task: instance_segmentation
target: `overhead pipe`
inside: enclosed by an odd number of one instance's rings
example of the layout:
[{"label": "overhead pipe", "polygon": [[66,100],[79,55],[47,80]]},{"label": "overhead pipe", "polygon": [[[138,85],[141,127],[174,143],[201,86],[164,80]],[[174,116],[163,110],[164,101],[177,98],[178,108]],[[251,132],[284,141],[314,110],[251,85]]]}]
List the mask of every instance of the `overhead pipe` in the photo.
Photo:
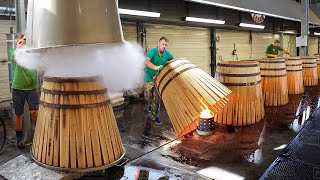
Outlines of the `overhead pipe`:
[{"label": "overhead pipe", "polygon": [[25,33],[26,27],[26,19],[25,15],[26,15],[25,11],[25,7],[24,0],[15,0],[15,4],[16,14],[15,14],[16,16],[17,30],[18,33]]}]

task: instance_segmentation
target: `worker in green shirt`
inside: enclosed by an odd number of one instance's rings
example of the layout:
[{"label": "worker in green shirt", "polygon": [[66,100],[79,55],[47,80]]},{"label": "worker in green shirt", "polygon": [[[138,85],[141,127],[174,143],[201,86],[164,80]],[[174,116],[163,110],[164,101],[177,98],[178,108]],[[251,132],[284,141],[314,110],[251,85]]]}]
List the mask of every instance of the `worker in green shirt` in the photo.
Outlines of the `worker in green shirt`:
[{"label": "worker in green shirt", "polygon": [[273,44],[270,44],[267,48],[265,52],[268,59],[269,58],[273,58],[278,57],[278,52],[281,51],[282,51],[290,56],[292,56],[292,54],[291,54],[286,50],[285,50],[281,47],[279,45],[280,41],[279,43],[279,40],[275,40]]},{"label": "worker in green shirt", "polygon": [[162,124],[161,120],[159,119],[160,109],[160,99],[158,93],[155,88],[154,85],[154,78],[160,69],[161,70],[166,63],[174,58],[172,54],[167,50],[166,49],[167,46],[169,41],[166,37],[161,37],[159,40],[158,45],[157,47],[150,49],[147,55],[145,63],[146,66],[145,71],[144,95],[147,104],[148,118],[150,118],[155,121],[155,123],[159,125]]},{"label": "worker in green shirt", "polygon": [[15,128],[17,140],[17,146],[21,149],[25,147],[23,140],[22,116],[24,112],[24,105],[25,101],[27,101],[29,108],[31,119],[35,125],[37,117],[37,112],[39,105],[39,95],[37,90],[38,86],[38,77],[37,70],[32,69],[28,69],[17,64],[14,57],[14,53],[16,49],[21,47],[21,46],[25,45],[26,41],[24,34],[17,34],[15,38],[16,40],[15,48],[11,49],[9,52],[9,57],[12,64],[12,89],[13,107],[15,111]]}]

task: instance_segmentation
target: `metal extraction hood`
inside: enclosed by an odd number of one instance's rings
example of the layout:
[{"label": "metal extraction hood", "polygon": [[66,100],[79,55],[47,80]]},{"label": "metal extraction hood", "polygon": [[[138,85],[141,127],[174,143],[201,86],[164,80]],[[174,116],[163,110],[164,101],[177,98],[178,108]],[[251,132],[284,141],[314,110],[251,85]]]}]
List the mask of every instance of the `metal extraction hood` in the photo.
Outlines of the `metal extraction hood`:
[{"label": "metal extraction hood", "polygon": [[[187,1],[212,5],[224,8],[232,9],[240,11],[256,13],[278,18],[295,21],[301,21],[305,12],[302,7],[301,3],[296,2],[291,0],[267,0],[269,1],[263,0],[184,0]],[[320,25],[320,20],[310,8],[309,13],[309,22],[316,25]]]}]

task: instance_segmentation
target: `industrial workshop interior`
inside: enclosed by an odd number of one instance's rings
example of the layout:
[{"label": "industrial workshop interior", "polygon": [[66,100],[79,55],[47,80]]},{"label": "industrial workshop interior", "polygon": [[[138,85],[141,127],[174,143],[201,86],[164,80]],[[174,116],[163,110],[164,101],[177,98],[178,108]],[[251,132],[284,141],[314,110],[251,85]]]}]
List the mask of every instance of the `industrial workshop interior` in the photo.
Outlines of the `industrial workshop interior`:
[{"label": "industrial workshop interior", "polygon": [[320,58],[320,0],[103,0],[0,0],[0,180],[103,180],[239,180],[243,179],[254,180],[311,180],[320,179]]}]

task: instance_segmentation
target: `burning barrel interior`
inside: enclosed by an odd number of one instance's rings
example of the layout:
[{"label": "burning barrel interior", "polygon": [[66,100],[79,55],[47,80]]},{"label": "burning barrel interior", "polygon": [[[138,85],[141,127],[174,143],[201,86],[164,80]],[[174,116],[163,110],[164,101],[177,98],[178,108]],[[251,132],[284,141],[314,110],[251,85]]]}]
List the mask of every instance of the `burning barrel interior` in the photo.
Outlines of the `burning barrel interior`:
[{"label": "burning barrel interior", "polygon": [[264,108],[264,102],[262,93],[261,82],[261,77],[260,72],[259,63],[255,61],[225,61],[217,63],[217,68],[215,78],[233,91],[234,95],[233,101],[227,105],[226,109],[222,113],[218,114],[218,118],[216,120],[217,123],[236,126],[244,126],[254,124],[264,118],[265,113]]},{"label": "burning barrel interior", "polygon": [[105,169],[118,162],[124,155],[124,150],[110,101],[106,93],[107,89],[102,86],[98,77],[61,78],[55,77],[45,77],[43,84],[40,101],[40,106],[37,125],[35,131],[32,149],[32,154],[34,158],[40,165],[53,169],[71,172],[84,172]]},{"label": "burning barrel interior", "polygon": [[186,59],[177,59],[167,63],[155,78],[155,85],[161,97],[170,119],[176,132],[179,136],[183,135],[191,131],[196,129],[198,123],[197,121],[201,112],[205,109],[209,109],[214,115],[216,118],[217,113],[221,112],[226,104],[231,100],[232,94],[231,90],[226,87],[218,81],[203,71]]}]

